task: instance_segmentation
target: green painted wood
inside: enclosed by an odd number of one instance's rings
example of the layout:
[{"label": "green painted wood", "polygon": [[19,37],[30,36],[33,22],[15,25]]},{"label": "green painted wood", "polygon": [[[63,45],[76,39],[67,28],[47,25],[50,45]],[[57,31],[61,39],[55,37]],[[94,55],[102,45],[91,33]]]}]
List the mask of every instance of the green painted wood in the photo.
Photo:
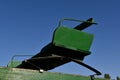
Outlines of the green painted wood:
[{"label": "green painted wood", "polygon": [[[78,75],[66,74],[60,73],[50,72],[46,72],[46,71],[42,73],[38,72],[40,71],[34,70],[23,69],[15,68],[9,68],[5,67],[7,68],[3,67],[0,67],[0,80],[91,80],[91,78],[86,76]],[[99,78],[95,78],[95,80],[104,80],[106,79]]]},{"label": "green painted wood", "polygon": [[94,35],[93,37],[93,34],[89,34],[85,32],[83,32],[79,30],[74,29],[66,27],[61,27],[63,26],[59,27],[58,27],[55,32],[54,35],[53,42],[55,45],[64,47],[70,49],[78,51],[81,51],[88,52],[89,55],[89,51],[93,40]]}]

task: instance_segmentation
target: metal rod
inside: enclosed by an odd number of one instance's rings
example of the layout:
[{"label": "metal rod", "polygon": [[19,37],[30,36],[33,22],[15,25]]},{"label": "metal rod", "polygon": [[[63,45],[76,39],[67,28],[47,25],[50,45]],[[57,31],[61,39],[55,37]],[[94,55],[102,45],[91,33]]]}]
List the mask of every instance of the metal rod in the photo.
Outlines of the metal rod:
[{"label": "metal rod", "polygon": [[60,20],[58,26],[59,28],[64,20],[65,20],[78,22],[84,22],[93,24],[97,24],[97,23],[89,21],[79,20],[74,19],[70,18],[64,18]]}]

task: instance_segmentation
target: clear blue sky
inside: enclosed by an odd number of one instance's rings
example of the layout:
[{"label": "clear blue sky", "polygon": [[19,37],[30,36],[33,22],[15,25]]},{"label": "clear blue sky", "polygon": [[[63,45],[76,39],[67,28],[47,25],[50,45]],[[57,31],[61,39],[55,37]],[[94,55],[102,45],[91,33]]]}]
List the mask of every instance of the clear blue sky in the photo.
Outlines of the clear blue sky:
[{"label": "clear blue sky", "polygon": [[[120,65],[119,61],[120,55],[120,25],[120,1],[118,0],[0,0],[0,65],[2,66],[6,66],[9,61],[10,61],[12,56],[18,54],[22,54],[20,55],[27,54],[34,55],[40,51],[42,47],[49,43],[51,41],[53,32],[56,27],[57,27],[58,23],[58,21],[62,18],[72,18],[76,19],[85,20],[91,17],[95,18],[94,19],[98,24],[99,25],[94,25],[86,30],[87,32],[95,34],[95,38],[92,46],[91,49],[92,54],[89,56],[85,58],[84,62],[94,67],[102,72],[103,74],[108,73],[114,78],[117,76],[120,76]],[[87,75],[93,74],[92,72],[74,63],[71,63],[64,66],[59,67],[61,68],[57,68],[53,71],[62,71],[68,73],[74,73],[78,74]],[[70,25],[69,26],[73,24],[71,22],[66,24]]]}]

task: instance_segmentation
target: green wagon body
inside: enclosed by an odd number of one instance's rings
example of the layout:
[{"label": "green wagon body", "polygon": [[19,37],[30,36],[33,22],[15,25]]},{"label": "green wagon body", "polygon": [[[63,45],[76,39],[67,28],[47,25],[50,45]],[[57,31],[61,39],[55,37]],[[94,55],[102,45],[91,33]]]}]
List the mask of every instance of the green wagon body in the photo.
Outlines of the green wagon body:
[{"label": "green wagon body", "polygon": [[[41,73],[37,70],[31,70],[25,69],[11,68],[0,67],[0,80],[90,80],[90,77],[79,75],[65,74],[61,73],[49,72],[45,72]],[[106,79],[99,78],[95,78],[95,80],[104,80]]]}]

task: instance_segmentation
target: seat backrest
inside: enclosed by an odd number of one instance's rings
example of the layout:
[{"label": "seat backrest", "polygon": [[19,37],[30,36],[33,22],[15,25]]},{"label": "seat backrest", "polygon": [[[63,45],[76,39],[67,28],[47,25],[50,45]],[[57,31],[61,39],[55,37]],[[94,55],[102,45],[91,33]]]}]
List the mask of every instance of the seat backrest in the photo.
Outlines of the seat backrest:
[{"label": "seat backrest", "polygon": [[54,45],[58,46],[74,50],[81,51],[89,51],[90,48],[93,40],[93,36],[94,38],[93,34],[89,34],[85,32],[83,32],[79,30],[73,29],[74,28],[62,27],[63,26],[59,27],[55,30],[53,38],[53,42],[52,40],[53,44],[56,44]]}]

